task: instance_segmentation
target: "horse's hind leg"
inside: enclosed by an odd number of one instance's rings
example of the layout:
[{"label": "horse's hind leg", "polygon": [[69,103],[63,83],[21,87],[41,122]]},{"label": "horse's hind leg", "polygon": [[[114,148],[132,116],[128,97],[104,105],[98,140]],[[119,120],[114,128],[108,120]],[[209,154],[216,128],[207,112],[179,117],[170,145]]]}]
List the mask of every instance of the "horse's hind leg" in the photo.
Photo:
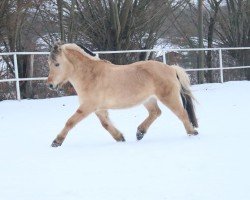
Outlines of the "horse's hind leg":
[{"label": "horse's hind leg", "polygon": [[108,111],[106,110],[100,110],[102,111],[97,111],[96,114],[100,121],[102,125],[112,136],[116,141],[125,141],[125,140],[122,134],[119,130],[115,128],[110,120],[108,115]]},{"label": "horse's hind leg", "polygon": [[157,104],[157,100],[155,98],[151,98],[146,102],[144,104],[145,107],[148,111],[149,115],[138,127],[136,137],[137,135],[137,140],[141,140],[142,139],[144,135],[147,131],[151,124],[155,121],[158,116],[160,116],[161,112],[161,111]]},{"label": "horse's hind leg", "polygon": [[160,101],[170,109],[178,118],[182,121],[188,135],[196,135],[197,133],[197,132],[194,128],[189,119],[187,112],[184,108],[181,102],[179,92],[176,87],[176,91],[174,88],[173,90],[166,94],[162,93],[159,95],[157,95]]}]

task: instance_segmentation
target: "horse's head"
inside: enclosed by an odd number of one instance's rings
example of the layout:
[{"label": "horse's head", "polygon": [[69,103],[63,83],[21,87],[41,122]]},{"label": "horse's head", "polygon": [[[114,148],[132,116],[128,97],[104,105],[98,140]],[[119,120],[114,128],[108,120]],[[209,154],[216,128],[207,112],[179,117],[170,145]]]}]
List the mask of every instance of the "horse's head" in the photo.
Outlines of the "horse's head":
[{"label": "horse's head", "polygon": [[50,53],[48,61],[49,67],[49,75],[47,81],[48,84],[51,89],[56,89],[66,83],[68,80],[71,69],[72,63],[70,63],[68,59],[65,56],[63,49],[63,45],[59,44],[61,43],[56,43],[52,48],[52,49]]},{"label": "horse's head", "polygon": [[92,61],[96,61],[101,59],[94,57],[95,54],[89,50],[84,47],[82,48],[79,46],[75,44],[64,44],[56,43],[53,47],[50,53],[48,62],[50,71],[49,74],[47,81],[48,84],[51,89],[56,89],[61,86],[65,83],[68,82],[71,76],[75,71],[75,69],[79,66],[84,67],[85,63],[89,63]]}]

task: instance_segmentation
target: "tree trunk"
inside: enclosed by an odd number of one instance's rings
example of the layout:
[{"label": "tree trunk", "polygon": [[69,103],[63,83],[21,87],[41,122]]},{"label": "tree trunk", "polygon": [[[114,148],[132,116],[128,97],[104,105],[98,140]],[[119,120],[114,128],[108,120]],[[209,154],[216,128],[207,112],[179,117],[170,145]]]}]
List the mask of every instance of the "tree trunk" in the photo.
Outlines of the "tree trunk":
[{"label": "tree trunk", "polygon": [[[207,36],[208,44],[208,48],[212,48],[213,40],[214,27],[215,23],[215,19],[216,18],[212,17],[211,16],[210,21],[208,29],[208,38]],[[206,63],[208,68],[212,68],[212,51],[208,51],[206,57]],[[205,73],[206,82],[211,83],[213,82],[212,72],[213,71],[209,70]]]},{"label": "tree trunk", "polygon": [[[243,51],[245,52],[245,64],[246,66],[250,66],[250,50]],[[248,46],[249,48],[250,44],[250,28],[248,27],[247,42],[246,46]],[[250,68],[247,68],[245,74],[246,72],[246,76],[247,80],[250,80]],[[250,8],[250,1],[248,0],[246,8],[246,10],[248,10],[249,12]],[[250,15],[249,13],[247,18],[249,23],[250,23]]]},{"label": "tree trunk", "polygon": [[75,28],[74,30],[75,22],[75,10],[76,0],[72,0],[71,6],[70,9],[70,21],[68,35],[68,42],[71,43],[74,41],[75,35]]},{"label": "tree trunk", "polygon": [[[26,71],[27,71],[26,73],[27,77],[33,77],[34,73],[34,55],[30,55],[28,58],[27,68]],[[34,97],[33,86],[32,81],[28,81],[26,82],[26,86],[25,90],[26,88],[25,95],[26,93],[26,98],[32,98]]]},{"label": "tree trunk", "polygon": [[[212,48],[213,46],[213,39],[215,26],[217,15],[219,10],[220,2],[221,4],[222,0],[219,1],[215,0],[211,2],[210,1],[210,5],[214,13],[212,17],[212,13],[209,21],[208,33],[207,37],[208,43],[208,48]],[[206,63],[208,68],[212,68],[212,51],[208,51],[206,58]],[[205,74],[206,81],[209,83],[212,83],[213,81],[212,71],[210,70],[208,70]]]},{"label": "tree trunk", "polygon": [[[34,60],[34,55],[21,55],[17,57],[18,61],[19,78],[32,78],[34,74],[34,66],[33,68]],[[33,92],[33,88],[32,81],[22,81],[21,83],[20,81],[20,86],[21,98],[33,98],[34,94]]]},{"label": "tree trunk", "polygon": [[[203,42],[203,0],[199,0],[198,5],[198,32],[199,44],[199,48],[203,48],[204,47]],[[203,51],[199,51],[198,54],[198,68],[202,69],[203,67],[204,69],[204,53]],[[204,83],[204,71],[198,71],[198,83]]]},{"label": "tree trunk", "polygon": [[63,1],[61,0],[57,0],[58,13],[59,23],[60,31],[61,39],[60,37],[61,41],[65,41],[65,36],[63,24]]}]

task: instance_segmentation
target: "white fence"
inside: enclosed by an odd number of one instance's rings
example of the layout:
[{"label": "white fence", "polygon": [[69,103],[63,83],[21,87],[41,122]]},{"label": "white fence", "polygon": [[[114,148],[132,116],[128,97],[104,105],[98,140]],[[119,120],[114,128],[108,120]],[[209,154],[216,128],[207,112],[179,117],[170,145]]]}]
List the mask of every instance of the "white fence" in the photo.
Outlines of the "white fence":
[{"label": "white fence", "polygon": [[[150,52],[154,52],[162,54],[163,58],[163,62],[166,63],[166,53],[171,52],[186,52],[197,51],[195,52],[202,51],[217,51],[219,54],[219,67],[217,68],[207,68],[187,69],[184,70],[188,71],[200,71],[215,70],[219,70],[220,72],[220,80],[222,84],[224,81],[223,72],[224,70],[233,69],[239,69],[250,68],[250,66],[245,66],[227,67],[223,67],[223,62],[222,51],[235,50],[250,50],[250,47],[238,47],[236,48],[203,48],[181,49],[157,49],[139,50],[135,50],[113,51],[97,51],[93,53],[96,53],[98,57],[101,53],[102,54],[133,53]],[[17,55],[49,55],[49,52],[9,52],[7,53],[0,53],[0,56],[6,55],[13,56],[14,60],[14,62],[15,78],[11,79],[4,79],[0,80],[0,84],[2,82],[15,82],[16,84],[17,99],[21,101],[20,88],[19,82],[22,81],[45,80],[48,78],[46,77],[24,78],[19,78],[18,72]]]}]

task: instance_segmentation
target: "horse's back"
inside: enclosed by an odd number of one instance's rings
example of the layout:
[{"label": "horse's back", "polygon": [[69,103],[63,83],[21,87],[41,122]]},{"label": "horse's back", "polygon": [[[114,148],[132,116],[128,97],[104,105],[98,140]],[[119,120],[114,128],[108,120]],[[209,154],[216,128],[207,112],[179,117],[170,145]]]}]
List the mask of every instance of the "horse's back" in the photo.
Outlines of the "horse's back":
[{"label": "horse's back", "polygon": [[159,87],[166,87],[173,84],[171,77],[174,76],[173,71],[171,67],[159,62],[155,61],[142,61],[127,65],[118,66],[111,64],[106,68],[105,78],[104,76],[102,82],[100,86],[100,90],[103,96],[103,103],[104,107],[117,108],[125,107],[129,107],[141,103],[150,97],[155,96],[157,91]]},{"label": "horse's back", "polygon": [[140,71],[144,71],[149,74],[149,75],[154,82],[162,82],[170,84],[170,82],[176,82],[176,72],[174,68],[168,65],[158,61],[148,60],[150,61],[142,61],[132,64],[133,66],[138,67],[139,70],[140,68]]}]

